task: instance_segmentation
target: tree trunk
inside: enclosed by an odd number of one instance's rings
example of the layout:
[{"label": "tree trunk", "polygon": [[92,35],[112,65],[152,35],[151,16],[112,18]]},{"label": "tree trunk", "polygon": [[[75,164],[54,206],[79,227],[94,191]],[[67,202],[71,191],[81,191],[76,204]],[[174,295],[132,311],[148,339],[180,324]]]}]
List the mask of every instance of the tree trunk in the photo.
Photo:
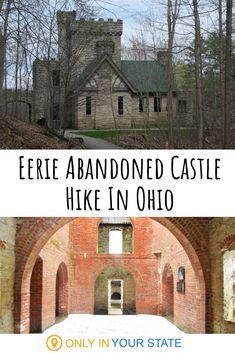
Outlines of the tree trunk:
[{"label": "tree trunk", "polygon": [[[3,30],[0,29],[0,110],[2,110],[4,105],[4,84],[5,75],[6,55],[6,46],[8,27],[8,23],[9,15],[11,7],[13,0],[8,0],[6,9],[5,14],[4,21]],[[4,4],[0,2],[0,7]]]},{"label": "tree trunk", "polygon": [[198,11],[198,2],[197,0],[193,0],[194,17],[195,29],[195,69],[196,91],[196,117],[198,124],[198,148],[201,149],[204,147],[204,119],[203,104],[203,100],[202,96],[203,94],[202,69],[201,46],[201,36],[200,23],[200,19]]},{"label": "tree trunk", "polygon": [[4,0],[0,0],[0,14],[1,14],[4,2]]},{"label": "tree trunk", "polygon": [[19,59],[20,41],[20,13],[18,10],[17,17],[17,36],[16,53],[16,57],[15,74],[15,112],[14,110],[15,117],[18,117],[18,93],[19,89],[18,84],[19,74]]},{"label": "tree trunk", "polygon": [[167,70],[168,74],[167,75],[168,88],[167,105],[168,127],[168,139],[169,146],[174,147],[174,141],[173,120],[173,68],[173,53],[174,31],[174,22],[173,24],[174,19],[172,17],[172,1],[168,0],[168,51]]},{"label": "tree trunk", "polygon": [[225,109],[224,100],[225,98],[224,93],[225,95],[224,86],[224,42],[223,23],[222,4],[222,0],[219,0],[218,6],[219,24],[219,58],[220,78],[220,99],[221,113],[221,117],[220,121],[223,128],[224,120],[224,107]]},{"label": "tree trunk", "polygon": [[0,109],[2,112],[4,105],[4,85],[5,69],[5,65],[6,49],[6,45],[5,38],[3,34],[0,29]]},{"label": "tree trunk", "polygon": [[226,21],[226,37],[225,60],[225,84],[224,88],[225,92],[224,97],[225,98],[224,102],[225,106],[224,115],[224,148],[226,149],[231,147],[231,137],[230,133],[232,126],[231,127],[232,109],[232,12],[233,0],[227,0]]}]

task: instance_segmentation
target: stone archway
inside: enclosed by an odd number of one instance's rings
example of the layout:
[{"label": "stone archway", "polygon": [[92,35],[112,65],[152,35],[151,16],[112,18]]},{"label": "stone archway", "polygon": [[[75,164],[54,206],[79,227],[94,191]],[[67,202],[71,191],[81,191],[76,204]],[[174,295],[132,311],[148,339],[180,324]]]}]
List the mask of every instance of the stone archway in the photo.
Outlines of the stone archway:
[{"label": "stone archway", "polygon": [[55,301],[56,299],[55,311],[55,315],[56,317],[60,316],[64,316],[68,315],[68,275],[67,266],[63,263],[61,263],[57,271],[56,280],[56,296]]},{"label": "stone archway", "polygon": [[23,121],[30,122],[32,122],[32,104],[28,102],[25,100],[16,100],[18,101],[13,100],[7,102],[7,113],[10,115],[16,116],[18,118]]},{"label": "stone archway", "polygon": [[38,257],[35,263],[30,280],[30,333],[40,333],[42,330],[42,301],[43,279],[43,260],[39,257]]}]

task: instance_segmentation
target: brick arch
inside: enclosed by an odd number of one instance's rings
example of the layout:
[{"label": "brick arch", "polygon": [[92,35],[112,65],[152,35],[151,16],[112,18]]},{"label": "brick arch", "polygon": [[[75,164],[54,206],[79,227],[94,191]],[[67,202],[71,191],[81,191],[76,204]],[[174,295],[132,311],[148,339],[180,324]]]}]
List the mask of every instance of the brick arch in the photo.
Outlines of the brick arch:
[{"label": "brick arch", "polygon": [[172,268],[168,262],[164,267],[164,268],[162,276],[162,314],[166,316],[170,315],[171,316],[175,315],[174,314],[174,281],[173,272]]},{"label": "brick arch", "polygon": [[27,305],[23,305],[23,303],[27,303],[30,283],[29,281],[35,260],[46,243],[54,233],[65,225],[74,219],[69,218],[24,218],[18,223],[16,233],[16,243],[15,247],[16,251],[15,276],[15,285],[14,316],[14,329],[16,333],[27,333],[29,330],[29,324],[28,319],[29,313],[29,309]]},{"label": "brick arch", "polygon": [[29,323],[30,333],[40,333],[42,330],[42,301],[43,279],[43,262],[42,257],[38,256],[35,262],[32,273],[30,279],[30,290],[29,295],[30,293],[29,302],[30,307],[29,318]]},{"label": "brick arch", "polygon": [[108,301],[108,279],[122,279],[125,283],[124,287],[123,300],[123,314],[132,314],[136,313],[136,280],[135,282],[136,277],[129,268],[129,266],[121,266],[107,266],[103,267],[102,271],[99,271],[99,274],[95,276],[94,287],[94,313],[98,314],[102,312],[104,314],[108,313],[107,308],[108,310],[108,302],[105,302],[106,300]]},{"label": "brick arch", "polygon": [[203,219],[197,218],[152,218],[170,231],[180,243],[183,247],[187,254],[195,271],[201,276],[206,278],[206,274],[209,268],[209,238],[207,229],[208,221],[204,221]]},{"label": "brick arch", "polygon": [[57,271],[56,280],[56,296],[55,301],[56,299],[56,306],[55,304],[56,311],[55,313],[56,317],[59,316],[63,316],[68,315],[68,272],[66,264],[63,261],[59,266]]},{"label": "brick arch", "polygon": [[[15,333],[27,332],[28,328],[28,308],[24,308],[22,304],[27,298],[29,290],[29,279],[32,272],[34,262],[43,247],[54,233],[60,228],[77,218],[24,218],[17,227],[16,242],[16,271],[15,294]],[[209,220],[193,218],[151,218],[166,227],[176,238],[180,242],[187,254],[198,277],[201,288],[202,298],[198,299],[205,304],[206,300],[205,296],[206,290],[209,297],[209,279],[208,236],[206,227]],[[200,312],[200,319],[205,321],[205,309]],[[208,309],[207,322],[211,318]],[[99,223],[101,218],[97,218],[97,227]],[[207,288],[205,288],[205,281],[207,284]]]},{"label": "brick arch", "polygon": [[211,289],[210,278],[209,246],[209,237],[207,228],[211,219],[209,218],[152,218],[170,231],[180,243],[183,247],[190,261],[199,284],[200,292],[200,298],[198,298],[198,319],[204,327],[205,332],[210,332],[211,307],[209,306]]},{"label": "brick arch", "polygon": [[228,250],[231,246],[232,245],[235,243],[235,234],[233,234],[228,236],[224,239],[224,240],[221,245],[221,251],[224,252]]}]

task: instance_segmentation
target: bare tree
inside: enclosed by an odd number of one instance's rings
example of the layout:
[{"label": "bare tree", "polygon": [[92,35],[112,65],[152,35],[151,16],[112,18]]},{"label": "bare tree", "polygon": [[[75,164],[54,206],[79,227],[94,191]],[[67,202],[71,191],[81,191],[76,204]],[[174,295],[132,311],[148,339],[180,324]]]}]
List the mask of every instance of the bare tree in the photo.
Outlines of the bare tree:
[{"label": "bare tree", "polygon": [[223,19],[223,0],[218,0],[218,13],[219,41],[219,56],[220,76],[220,94],[221,114],[221,120],[224,124],[224,117],[225,99],[225,95],[224,84],[225,86],[224,77],[225,62],[224,59],[225,55],[224,40]]},{"label": "bare tree", "polygon": [[201,37],[201,29],[199,13],[198,6],[198,0],[193,0],[194,21],[195,25],[195,67],[196,95],[196,106],[195,108],[196,112],[196,116],[198,124],[198,148],[204,148],[204,123],[203,100],[203,90],[202,67],[202,60]]},{"label": "bare tree", "polygon": [[[37,58],[47,58],[48,61],[57,56],[58,50],[58,37],[56,21],[56,14],[58,10],[67,10],[76,9],[81,16],[91,14],[93,10],[92,6],[95,3],[91,0],[40,0],[42,1],[34,0],[0,0],[0,106],[3,107],[3,100],[4,86],[7,87],[7,80],[9,80],[9,86],[15,88],[15,100],[17,101],[19,96],[18,93],[21,83],[27,83],[27,89],[32,85],[32,63]],[[98,0],[97,7],[103,0]]]},{"label": "bare tree", "polygon": [[170,146],[174,146],[173,120],[173,84],[174,80],[173,63],[173,52],[175,33],[176,28],[177,20],[179,16],[181,5],[181,0],[168,0],[167,18],[168,28],[168,54],[167,73],[168,77],[167,79],[168,85],[168,89],[167,110],[168,120],[169,142]]},{"label": "bare tree", "polygon": [[231,129],[232,111],[233,111],[232,106],[232,16],[233,0],[227,0],[226,5],[226,37],[225,60],[225,87],[224,85],[225,92],[224,96],[225,98],[224,103],[225,101],[224,120],[224,148],[229,148],[231,145],[231,137],[230,133]]},{"label": "bare tree", "polygon": [[14,0],[7,0],[5,11],[3,8],[4,4],[4,0],[0,1],[0,13],[2,17],[3,15],[3,22],[1,27],[0,28],[0,109],[2,108],[3,104],[3,88],[5,76],[6,55],[7,45],[8,25],[11,8],[13,1]]}]

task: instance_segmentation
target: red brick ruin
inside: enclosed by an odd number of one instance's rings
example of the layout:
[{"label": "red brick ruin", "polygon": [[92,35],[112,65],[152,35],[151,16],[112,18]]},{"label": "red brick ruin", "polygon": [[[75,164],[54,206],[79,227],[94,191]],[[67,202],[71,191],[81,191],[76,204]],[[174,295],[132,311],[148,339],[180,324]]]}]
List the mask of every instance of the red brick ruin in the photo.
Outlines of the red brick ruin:
[{"label": "red brick ruin", "polygon": [[[131,230],[131,250],[120,254],[111,254],[105,250],[99,249],[99,235],[102,219],[94,218],[24,218],[17,227],[16,242],[15,310],[14,315],[16,333],[41,332],[55,323],[56,316],[74,313],[95,313],[95,306],[100,307],[100,313],[107,313],[107,295],[108,281],[114,278],[124,282],[124,295],[123,313],[134,314],[152,314],[172,317],[174,323],[198,333],[210,331],[210,310],[208,302],[210,293],[209,278],[208,238],[204,231],[204,226],[208,219],[175,218],[171,219],[163,218],[156,219],[144,218],[131,218],[128,226]],[[185,270],[185,291],[181,291],[178,287],[180,266]],[[121,296],[116,291],[113,297]]]}]

